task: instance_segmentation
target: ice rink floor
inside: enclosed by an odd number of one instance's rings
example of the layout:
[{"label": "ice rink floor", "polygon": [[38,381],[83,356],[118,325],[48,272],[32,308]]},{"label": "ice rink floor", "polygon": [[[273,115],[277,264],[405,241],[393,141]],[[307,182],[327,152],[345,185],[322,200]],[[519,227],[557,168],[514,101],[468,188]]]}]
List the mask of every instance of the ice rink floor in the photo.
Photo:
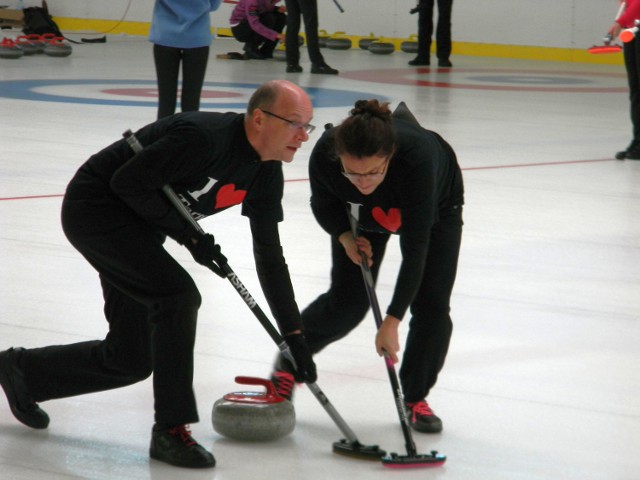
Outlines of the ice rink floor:
[{"label": "ice rink floor", "polygon": [[[251,388],[234,384],[235,375],[267,377],[277,348],[229,284],[194,263],[188,252],[172,242],[168,247],[192,273],[204,297],[198,328],[195,381],[201,421],[192,426],[195,438],[212,450],[219,464],[211,471],[189,471],[148,460],[148,449],[153,416],[150,380],[124,389],[42,403],[52,420],[47,431],[32,431],[14,419],[3,396],[0,400],[0,479],[200,479],[235,480],[277,478],[281,480],[359,479],[518,480],[636,480],[640,476],[640,161],[614,161],[613,154],[631,141],[624,67],[454,56],[452,70],[408,68],[409,54],[375,55],[361,50],[324,51],[328,63],[341,71],[339,76],[311,75],[305,50],[302,74],[284,74],[284,62],[218,60],[215,54],[241,50],[233,39],[214,40],[201,109],[241,111],[255,87],[266,80],[285,77],[308,89],[314,100],[316,125],[341,122],[356,99],[379,97],[396,104],[404,100],[425,127],[439,132],[456,149],[466,183],[465,227],[458,276],[452,303],[454,332],[448,360],[428,401],[445,424],[442,434],[413,434],[420,454],[438,450],[449,458],[443,467],[398,471],[332,454],[332,443],[344,437],[314,397],[304,386],[295,394],[297,425],[292,435],[267,443],[236,442],[218,435],[211,426],[212,404],[225,393]],[[137,37],[109,37],[107,43],[75,45],[71,57],[55,58],[40,55],[0,61],[0,351],[12,346],[32,347],[101,338],[107,333],[97,275],[62,235],[59,218],[62,193],[75,171],[89,156],[119,138],[124,130],[139,128],[155,119],[155,76],[150,43]],[[406,453],[385,367],[373,348],[375,323],[370,315],[349,337],[318,354],[319,385],[363,444],[377,444],[390,452]],[[308,209],[307,159],[321,127],[285,169],[285,220],[280,231],[300,307],[305,306],[328,287],[329,243]],[[236,208],[201,222],[204,229],[215,234],[230,264],[265,311],[269,312],[255,277],[248,224]],[[377,290],[382,306],[387,306],[399,262],[397,240],[390,245]]]}]

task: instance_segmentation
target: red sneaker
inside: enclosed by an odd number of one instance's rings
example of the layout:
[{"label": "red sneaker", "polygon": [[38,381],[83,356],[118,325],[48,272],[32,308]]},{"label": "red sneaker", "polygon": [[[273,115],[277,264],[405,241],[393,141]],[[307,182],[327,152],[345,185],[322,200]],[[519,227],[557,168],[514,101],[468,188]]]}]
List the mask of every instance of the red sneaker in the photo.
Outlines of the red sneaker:
[{"label": "red sneaker", "polygon": [[424,433],[437,433],[441,432],[443,427],[441,419],[436,416],[425,400],[418,401],[420,402],[405,403],[410,425],[416,431]]}]

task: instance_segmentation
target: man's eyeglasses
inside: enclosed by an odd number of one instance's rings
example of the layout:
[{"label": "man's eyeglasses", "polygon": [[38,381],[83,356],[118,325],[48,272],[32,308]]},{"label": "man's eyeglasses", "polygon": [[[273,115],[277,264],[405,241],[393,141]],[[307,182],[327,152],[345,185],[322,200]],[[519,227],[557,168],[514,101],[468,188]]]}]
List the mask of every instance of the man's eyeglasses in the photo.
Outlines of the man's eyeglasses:
[{"label": "man's eyeglasses", "polygon": [[263,109],[259,109],[263,112],[268,115],[276,118],[286,122],[291,130],[303,129],[307,134],[311,134],[315,130],[315,126],[309,123],[305,124],[298,122],[289,120],[271,112]]},{"label": "man's eyeglasses", "polygon": [[381,171],[366,173],[356,173],[346,172],[343,165],[341,161],[340,162],[341,172],[343,176],[352,181],[363,180],[373,180],[378,179],[385,175],[387,166],[391,155],[389,155],[380,167],[382,169]]}]

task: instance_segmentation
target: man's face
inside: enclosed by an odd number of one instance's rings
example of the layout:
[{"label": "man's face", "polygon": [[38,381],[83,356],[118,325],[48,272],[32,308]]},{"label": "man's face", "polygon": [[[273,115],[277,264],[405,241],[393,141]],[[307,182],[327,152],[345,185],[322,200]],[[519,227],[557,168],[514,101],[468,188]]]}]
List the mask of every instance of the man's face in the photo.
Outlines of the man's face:
[{"label": "man's face", "polygon": [[261,147],[260,152],[262,160],[280,160],[288,163],[292,161],[295,154],[302,144],[309,139],[308,131],[314,129],[309,124],[313,115],[313,108],[308,96],[301,91],[286,90],[279,95],[277,100],[271,107],[263,109],[259,108],[254,111],[254,115],[258,116],[260,127]]}]

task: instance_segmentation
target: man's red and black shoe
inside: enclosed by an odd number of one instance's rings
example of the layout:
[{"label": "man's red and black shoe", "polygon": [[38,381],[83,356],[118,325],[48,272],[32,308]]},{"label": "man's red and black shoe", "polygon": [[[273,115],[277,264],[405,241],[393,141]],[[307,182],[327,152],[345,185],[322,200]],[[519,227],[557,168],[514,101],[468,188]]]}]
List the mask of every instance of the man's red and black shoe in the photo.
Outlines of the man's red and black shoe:
[{"label": "man's red and black shoe", "polygon": [[150,457],[157,460],[176,466],[188,468],[210,468],[215,466],[216,462],[212,454],[194,440],[187,425],[179,425],[167,428],[162,426],[156,425],[152,431],[152,436],[150,448]]}]

